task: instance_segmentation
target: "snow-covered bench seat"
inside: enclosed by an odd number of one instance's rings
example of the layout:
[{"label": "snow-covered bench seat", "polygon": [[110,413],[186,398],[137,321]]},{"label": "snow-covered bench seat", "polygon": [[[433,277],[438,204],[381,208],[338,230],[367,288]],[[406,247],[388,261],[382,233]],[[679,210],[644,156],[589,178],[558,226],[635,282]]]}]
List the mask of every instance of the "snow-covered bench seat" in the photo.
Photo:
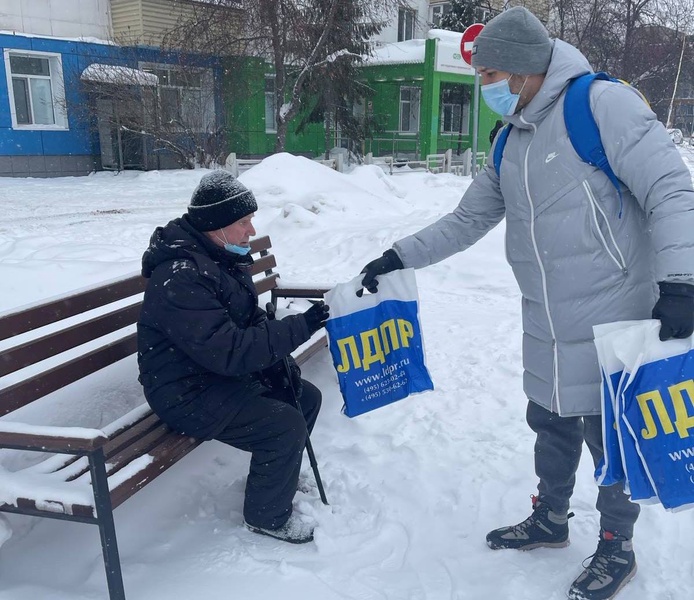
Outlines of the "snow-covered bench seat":
[{"label": "snow-covered bench seat", "polygon": [[[79,423],[41,423],[41,410],[32,411],[30,422],[22,422],[22,417],[43,399],[65,392],[70,402],[86,412],[94,398],[76,391],[87,377],[136,354],[136,325],[146,282],[138,273],[0,315],[0,448],[49,454],[46,458],[15,471],[0,465],[0,511],[91,523],[99,526],[110,600],[124,600],[125,596],[112,511],[199,445],[200,441],[172,431],[153,414],[144,400],[135,399],[136,407],[104,424],[92,428]],[[259,295],[269,291],[274,305],[279,297],[319,298],[328,290],[296,286],[298,294],[284,288],[276,294],[279,278],[269,236],[252,241],[254,283]],[[323,330],[294,353],[297,363],[302,364],[327,344]],[[127,373],[135,381],[138,372]]]}]

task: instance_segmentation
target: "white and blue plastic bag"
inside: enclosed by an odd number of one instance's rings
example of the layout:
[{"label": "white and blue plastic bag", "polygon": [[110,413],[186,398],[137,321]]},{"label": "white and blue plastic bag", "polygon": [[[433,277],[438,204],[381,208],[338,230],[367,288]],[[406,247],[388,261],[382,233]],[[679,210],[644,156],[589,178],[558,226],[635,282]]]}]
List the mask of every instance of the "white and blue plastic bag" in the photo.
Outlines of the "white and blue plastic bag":
[{"label": "white and blue plastic bag", "polygon": [[350,418],[405,398],[411,394],[434,389],[425,362],[424,348],[419,317],[419,306],[414,269],[403,269],[378,277],[378,292],[357,297],[356,293],[361,287],[362,275],[347,283],[339,284],[326,294],[326,302],[330,307],[330,318],[326,324],[330,349],[344,402],[343,412]]},{"label": "white and blue plastic bag", "polygon": [[[660,323],[656,320],[611,324],[611,328],[595,327],[597,349],[606,386],[614,385],[616,373],[621,364],[622,371],[614,397],[613,410],[627,488],[633,500],[650,501],[658,499],[666,509],[671,510],[694,507],[694,336],[684,339],[661,342],[658,337]],[[605,439],[605,464],[596,473],[597,482],[607,486],[616,470],[609,467],[615,461],[613,440],[609,433]],[[606,428],[609,421],[609,405],[603,405]]]}]

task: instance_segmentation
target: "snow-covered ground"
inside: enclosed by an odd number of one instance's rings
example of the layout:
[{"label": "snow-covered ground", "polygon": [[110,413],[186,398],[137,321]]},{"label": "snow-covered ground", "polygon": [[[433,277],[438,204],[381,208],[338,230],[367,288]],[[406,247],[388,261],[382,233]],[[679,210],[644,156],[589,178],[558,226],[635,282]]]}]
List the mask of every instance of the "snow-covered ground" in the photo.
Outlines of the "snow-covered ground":
[{"label": "snow-covered ground", "polygon": [[[532,459],[533,436],[525,424],[520,349],[520,296],[503,253],[503,224],[471,249],[417,273],[427,358],[435,389],[353,419],[340,415],[341,397],[327,351],[306,365],[303,373],[323,390],[324,405],[312,438],[331,505],[323,507],[315,490],[296,494],[295,509],[318,520],[315,543],[295,547],[245,531],[241,513],[248,455],[216,442],[206,443],[114,512],[128,600],[231,600],[559,600],[595,548],[599,528],[591,466],[586,451],[572,502],[571,545],[563,550],[542,549],[527,553],[488,550],[484,540],[487,530],[526,518],[536,483]],[[0,312],[139,269],[140,257],[154,228],[183,213],[192,191],[205,170],[195,171],[100,173],[84,178],[36,179],[0,179]],[[240,179],[256,193],[260,207],[255,222],[258,233],[271,235],[283,278],[290,281],[323,283],[349,280],[395,240],[426,225],[456,205],[470,179],[413,172],[389,176],[373,165],[343,175],[301,158],[278,154],[243,174]],[[0,600],[89,600],[107,597],[97,528],[71,523],[10,515],[13,536],[0,548]],[[683,600],[691,598],[694,579],[694,512],[668,513],[658,506],[644,507],[635,536],[639,574],[620,596],[626,600]],[[142,401],[134,360],[127,360],[54,401],[49,400],[26,418],[58,423],[67,418],[95,427]],[[11,468],[19,459],[7,453],[0,456],[3,466]],[[313,481],[307,460],[302,478]]]}]

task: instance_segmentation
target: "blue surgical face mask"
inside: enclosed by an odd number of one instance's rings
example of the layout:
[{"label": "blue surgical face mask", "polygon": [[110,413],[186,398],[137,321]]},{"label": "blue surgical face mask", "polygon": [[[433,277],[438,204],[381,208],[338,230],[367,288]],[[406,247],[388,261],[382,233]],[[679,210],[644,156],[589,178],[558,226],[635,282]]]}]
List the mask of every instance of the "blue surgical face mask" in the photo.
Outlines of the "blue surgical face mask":
[{"label": "blue surgical face mask", "polygon": [[484,99],[490,109],[503,116],[509,116],[515,113],[520,98],[520,94],[525,86],[526,79],[519,93],[515,94],[511,92],[509,84],[511,76],[507,79],[481,86],[481,91]]},{"label": "blue surgical face mask", "polygon": [[227,239],[223,229],[218,230],[221,232],[224,239],[220,238],[216,233],[212,234],[222,243],[225,250],[233,254],[244,256],[248,254],[251,250],[250,246],[241,246],[229,243]]},{"label": "blue surgical face mask", "polygon": [[251,250],[250,246],[240,246],[228,243],[224,243],[224,249],[230,253],[237,254],[243,256],[247,255]]}]

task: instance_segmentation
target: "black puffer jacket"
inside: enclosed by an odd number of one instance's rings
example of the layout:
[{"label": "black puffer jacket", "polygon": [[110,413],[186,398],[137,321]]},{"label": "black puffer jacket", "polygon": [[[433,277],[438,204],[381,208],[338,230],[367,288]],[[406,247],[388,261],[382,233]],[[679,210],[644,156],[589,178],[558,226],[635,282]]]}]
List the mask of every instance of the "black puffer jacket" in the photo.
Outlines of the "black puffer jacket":
[{"label": "black puffer jacket", "polygon": [[234,255],[216,246],[193,227],[185,216],[155,230],[143,258],[142,275],[149,279],[138,326],[138,358],[141,382],[148,402],[160,417],[177,431],[200,438],[211,439],[232,420],[242,405],[264,391],[257,373],[285,357],[310,337],[304,317],[296,314],[274,322],[264,319],[248,269],[252,262],[251,258]]}]

